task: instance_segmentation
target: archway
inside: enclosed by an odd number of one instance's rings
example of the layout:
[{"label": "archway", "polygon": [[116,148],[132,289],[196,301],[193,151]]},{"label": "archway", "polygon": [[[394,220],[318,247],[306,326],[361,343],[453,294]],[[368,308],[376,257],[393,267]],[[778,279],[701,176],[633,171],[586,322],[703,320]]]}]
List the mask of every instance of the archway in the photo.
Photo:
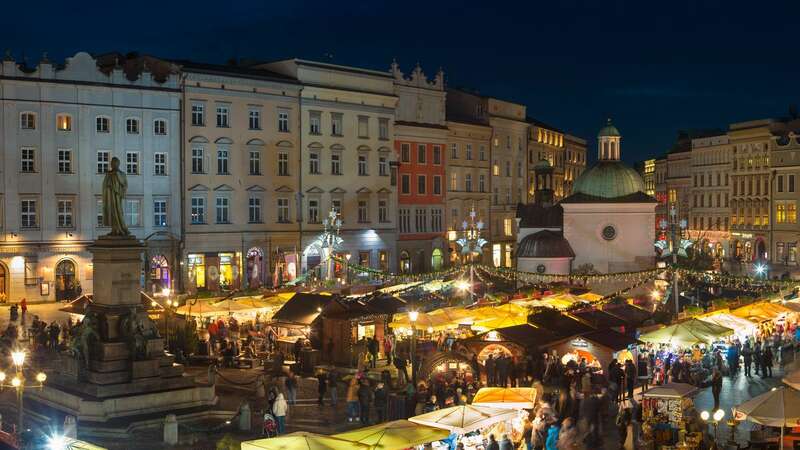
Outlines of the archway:
[{"label": "archway", "polygon": [[431,267],[432,271],[437,271],[441,270],[443,263],[443,253],[441,249],[435,248],[432,252],[431,263]]},{"label": "archway", "polygon": [[411,259],[407,251],[401,251],[400,256],[400,273],[411,273]]},{"label": "archway", "polygon": [[263,250],[257,247],[253,247],[247,251],[246,260],[246,268],[247,284],[249,288],[259,288],[264,284],[265,278],[265,264]]},{"label": "archway", "polygon": [[65,258],[56,265],[55,275],[56,299],[57,301],[66,300],[71,300],[75,298],[77,294],[76,266],[74,262]]},{"label": "archway", "polygon": [[3,264],[0,264],[0,299],[4,302],[8,300],[8,293],[7,289],[8,285],[8,272],[6,268]]},{"label": "archway", "polygon": [[436,352],[423,360],[420,365],[417,376],[417,380],[426,380],[436,375],[451,376],[458,372],[462,372],[465,376],[465,378],[470,379],[475,377],[480,373],[478,367],[475,367],[469,357],[461,353],[452,351],[454,352]]},{"label": "archway", "polygon": [[755,261],[756,260],[765,260],[767,256],[766,245],[763,239],[758,239],[756,243],[756,252],[754,256]]},{"label": "archway", "polygon": [[161,292],[163,289],[171,287],[171,275],[168,262],[165,256],[161,255],[156,255],[151,258],[150,265],[150,280],[152,287],[152,292]]},{"label": "archway", "polygon": [[311,244],[304,249],[303,255],[305,259],[304,273],[310,270],[314,270],[320,265],[321,261],[322,251],[317,245]]}]

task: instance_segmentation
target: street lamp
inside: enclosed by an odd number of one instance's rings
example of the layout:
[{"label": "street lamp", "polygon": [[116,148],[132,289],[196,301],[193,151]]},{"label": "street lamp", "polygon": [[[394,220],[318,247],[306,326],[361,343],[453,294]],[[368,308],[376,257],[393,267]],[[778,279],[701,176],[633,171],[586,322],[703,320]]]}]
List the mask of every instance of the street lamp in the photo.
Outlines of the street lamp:
[{"label": "street lamp", "polygon": [[680,312],[680,306],[677,268],[678,264],[678,256],[679,252],[686,256],[682,240],[682,231],[688,229],[688,223],[685,218],[678,220],[677,211],[673,203],[670,210],[670,220],[662,219],[659,224],[660,228],[665,231],[669,228],[670,232],[671,248],[668,253],[672,254],[673,276],[673,285],[672,290],[675,303],[676,321]]},{"label": "street lamp", "polygon": [[162,295],[166,298],[164,312],[164,325],[165,343],[167,351],[170,351],[169,340],[170,336],[169,327],[169,317],[172,311],[172,308],[178,306],[178,302],[174,301],[170,298],[171,290],[170,288],[164,288],[162,291]]},{"label": "street lamp", "polygon": [[416,367],[416,326],[416,322],[418,318],[419,312],[415,310],[408,311],[409,320],[411,324],[411,334],[412,334],[410,358],[411,358],[412,382],[413,385],[416,386],[416,378],[417,374]]},{"label": "street lamp", "polygon": [[11,352],[11,356],[15,371],[13,376],[9,383],[7,380],[8,376],[5,372],[0,371],[0,388],[7,387],[15,388],[17,394],[18,408],[17,435],[21,439],[23,427],[24,408],[23,401],[23,393],[26,387],[31,388],[42,388],[48,376],[43,372],[39,372],[35,377],[35,383],[26,383],[24,372],[24,365],[26,358],[26,352],[21,350]]},{"label": "street lamp", "polygon": [[724,419],[725,413],[723,409],[717,409],[712,415],[710,412],[705,410],[700,413],[701,419],[705,422],[709,422],[710,419],[714,419],[711,422],[714,428],[714,441],[716,445],[718,437],[718,427],[719,423]]},{"label": "street lamp", "polygon": [[463,236],[455,242],[461,247],[461,254],[469,258],[470,277],[469,282],[469,295],[470,303],[474,303],[474,255],[482,255],[483,251],[482,247],[489,243],[480,236],[485,224],[480,220],[476,220],[477,214],[473,205],[469,214],[469,221],[465,219],[462,223]]},{"label": "street lamp", "polygon": [[757,263],[754,267],[755,272],[757,276],[761,276],[762,278],[766,278],[765,276],[767,272],[767,268],[766,264]]}]

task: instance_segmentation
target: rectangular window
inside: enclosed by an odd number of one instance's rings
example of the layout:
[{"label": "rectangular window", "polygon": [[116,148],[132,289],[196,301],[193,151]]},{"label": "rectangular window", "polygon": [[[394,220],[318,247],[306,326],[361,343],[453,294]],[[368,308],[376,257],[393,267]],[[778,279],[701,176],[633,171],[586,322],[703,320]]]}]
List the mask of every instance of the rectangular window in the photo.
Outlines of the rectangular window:
[{"label": "rectangular window", "polygon": [[334,136],[342,136],[343,129],[342,124],[342,113],[331,113],[331,134]]},{"label": "rectangular window", "polygon": [[73,201],[69,199],[59,199],[57,209],[57,228],[71,228],[74,226],[73,221]]},{"label": "rectangular window", "polygon": [[789,176],[788,174],[788,192],[795,192],[795,176],[790,174]]},{"label": "rectangular window", "polygon": [[320,223],[319,210],[319,200],[315,199],[309,199],[308,204],[308,223]]},{"label": "rectangular window", "polygon": [[451,146],[451,159],[458,159],[458,144],[456,143],[452,143]]},{"label": "rectangular window", "polygon": [[415,229],[417,233],[427,232],[427,210],[423,209],[415,209]]},{"label": "rectangular window", "polygon": [[216,197],[215,201],[216,211],[216,223],[221,224],[225,224],[230,223],[230,211],[229,198],[225,197]]},{"label": "rectangular window", "polygon": [[341,216],[342,209],[341,200],[339,199],[332,199],[331,202],[331,206],[333,211],[340,215],[340,219],[344,220]]},{"label": "rectangular window", "polygon": [[216,105],[216,126],[219,128],[225,128],[230,127],[230,109],[228,105]]},{"label": "rectangular window", "polygon": [[261,199],[260,197],[252,196],[248,200],[248,219],[249,223],[262,223]]},{"label": "rectangular window", "polygon": [[442,210],[437,208],[431,209],[431,232],[442,232]]},{"label": "rectangular window", "polygon": [[229,151],[224,148],[219,148],[217,151],[217,173],[221,175],[229,174]]},{"label": "rectangular window", "polygon": [[278,176],[289,176],[289,154],[281,151],[278,155]]},{"label": "rectangular window", "polygon": [[72,117],[67,114],[58,114],[56,119],[57,125],[57,131],[71,131]]},{"label": "rectangular window", "polygon": [[317,111],[309,111],[309,134],[314,135],[321,135],[321,113]]},{"label": "rectangular window", "polygon": [[479,160],[482,161],[486,161],[486,146],[482,144],[479,147]]},{"label": "rectangular window", "polygon": [[472,160],[472,145],[471,143],[467,143],[465,147],[465,159],[468,160]]},{"label": "rectangular window", "polygon": [[367,171],[368,165],[367,156],[363,154],[359,154],[361,155],[358,155],[358,175],[361,176],[366,176],[368,175]]},{"label": "rectangular window", "polygon": [[401,162],[404,163],[409,163],[411,158],[410,153],[410,144],[406,143],[402,143],[404,144],[401,144]]},{"label": "rectangular window", "polygon": [[485,181],[485,175],[481,174],[479,176],[479,184],[478,189],[480,193],[486,192]]},{"label": "rectangular window", "polygon": [[201,147],[193,147],[192,150],[192,174],[200,174],[204,173],[204,149]]},{"label": "rectangular window", "polygon": [[379,139],[382,140],[388,140],[389,138],[389,119],[387,118],[379,118]]},{"label": "rectangular window", "polygon": [[126,130],[127,134],[139,134],[139,120],[134,118],[129,118],[127,119],[126,120]]},{"label": "rectangular window", "polygon": [[277,215],[278,222],[283,223],[289,223],[289,200],[286,198],[277,198],[277,204],[278,208]]},{"label": "rectangular window", "polygon": [[24,199],[20,201],[21,223],[21,228],[36,228],[38,223],[37,208],[36,200],[30,199]]},{"label": "rectangular window", "polygon": [[387,158],[384,156],[380,156],[378,160],[379,177],[380,176],[388,176],[388,165]]},{"label": "rectangular window", "polygon": [[36,128],[36,117],[35,113],[20,113],[20,129],[28,129],[32,130]]},{"label": "rectangular window", "polygon": [[505,236],[512,236],[513,232],[513,219],[509,218],[505,218],[504,221],[504,232]]},{"label": "rectangular window", "polygon": [[192,102],[191,109],[191,121],[193,126],[204,126],[205,122],[205,104],[201,102]]},{"label": "rectangular window", "polygon": [[101,133],[110,133],[110,118],[100,116],[96,118],[96,132]]},{"label": "rectangular window", "polygon": [[358,116],[358,138],[368,138],[369,134],[369,118],[365,116]]},{"label": "rectangular window", "polygon": [[35,149],[28,147],[23,147],[21,150],[21,164],[20,168],[21,172],[26,173],[31,173],[35,172],[36,165],[35,162]]},{"label": "rectangular window", "polygon": [[331,153],[331,173],[334,175],[341,175],[341,155],[337,153],[333,153],[332,155]]},{"label": "rectangular window", "polygon": [[140,200],[136,199],[125,199],[123,208],[125,217],[126,224],[130,227],[137,227],[141,226],[141,204]]},{"label": "rectangular window", "polygon": [[67,174],[72,173],[72,151],[68,149],[58,149],[58,173],[63,174]]},{"label": "rectangular window", "polygon": [[401,177],[401,194],[410,194],[410,175],[408,174],[402,174]]},{"label": "rectangular window", "polygon": [[288,110],[280,109],[278,111],[278,132],[290,132],[289,112]]},{"label": "rectangular window", "polygon": [[204,224],[206,219],[205,218],[205,205],[206,201],[205,197],[191,197],[191,224]]},{"label": "rectangular window", "polygon": [[167,216],[167,200],[163,199],[157,199],[153,201],[153,210],[154,226],[159,227],[166,227],[168,223]]},{"label": "rectangular window", "polygon": [[166,165],[166,153],[160,152],[155,152],[154,155],[154,175],[163,176],[167,174]]},{"label": "rectangular window", "polygon": [[139,152],[126,152],[126,174],[135,175],[139,174]]},{"label": "rectangular window", "polygon": [[797,207],[795,201],[790,201],[792,202],[787,202],[787,223],[794,224],[798,223],[797,222]]},{"label": "rectangular window", "polygon": [[385,223],[389,222],[388,205],[388,201],[383,199],[378,201],[378,221],[381,223]]},{"label": "rectangular window", "polygon": [[108,172],[110,167],[110,152],[102,150],[97,152],[96,165],[96,169],[98,174],[104,174]]},{"label": "rectangular window", "polygon": [[419,164],[426,164],[427,156],[427,152],[426,145],[424,144],[418,144],[417,155],[417,159]]},{"label": "rectangular window", "polygon": [[365,200],[358,200],[358,223],[365,223],[369,222],[368,206],[368,202]]},{"label": "rectangular window", "polygon": [[432,150],[432,154],[433,164],[437,165],[441,165],[441,146],[439,145],[433,145]]},{"label": "rectangular window", "polygon": [[153,123],[153,131],[154,135],[166,135],[167,133],[167,125],[166,120],[160,119],[156,119]]},{"label": "rectangular window", "polygon": [[320,174],[320,158],[318,153],[313,152],[309,154],[309,173],[314,174]]},{"label": "rectangular window", "polygon": [[434,175],[433,178],[433,194],[436,195],[441,195],[442,191],[442,185],[441,187],[442,182],[441,177],[440,175]]},{"label": "rectangular window", "polygon": [[492,174],[495,176],[499,176],[500,174],[500,169],[498,164],[496,160],[495,159],[492,169]]},{"label": "rectangular window", "polygon": [[425,195],[426,193],[426,177],[423,175],[419,175],[417,178],[418,181],[417,186],[417,194],[420,195]]},{"label": "rectangular window", "polygon": [[450,182],[450,186],[449,190],[452,192],[456,192],[458,190],[457,173],[453,172],[451,175]]},{"label": "rectangular window", "polygon": [[249,175],[261,175],[261,163],[260,165],[261,160],[260,156],[261,156],[260,152],[252,149],[249,153]]},{"label": "rectangular window", "polygon": [[410,233],[410,210],[401,208],[398,212],[398,216],[400,233]]},{"label": "rectangular window", "polygon": [[511,177],[511,163],[510,161],[506,161],[505,164],[505,176],[507,177]]},{"label": "rectangular window", "polygon": [[248,125],[250,130],[261,130],[261,110],[257,108],[250,108],[248,112]]},{"label": "rectangular window", "polygon": [[465,177],[465,191],[468,192],[472,192],[472,175],[470,174],[466,174]]},{"label": "rectangular window", "polygon": [[783,187],[784,189],[783,183],[784,179],[783,175],[779,175],[778,177],[777,175],[777,192],[783,192]]},{"label": "rectangular window", "polygon": [[104,227],[103,212],[103,204],[102,199],[97,199],[96,202],[96,226],[99,227]]}]

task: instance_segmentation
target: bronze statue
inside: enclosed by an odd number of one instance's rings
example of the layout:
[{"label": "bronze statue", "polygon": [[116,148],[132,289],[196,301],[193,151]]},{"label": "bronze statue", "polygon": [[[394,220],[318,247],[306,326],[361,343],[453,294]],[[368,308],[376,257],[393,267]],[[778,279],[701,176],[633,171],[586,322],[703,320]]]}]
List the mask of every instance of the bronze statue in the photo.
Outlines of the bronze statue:
[{"label": "bronze statue", "polygon": [[106,174],[103,181],[103,225],[112,228],[108,235],[115,236],[126,236],[130,234],[125,222],[123,204],[124,199],[127,189],[127,179],[125,173],[119,170],[120,161],[117,157],[113,157],[111,161],[111,168]]},{"label": "bronze statue", "polygon": [[128,344],[130,356],[130,359],[134,361],[146,359],[147,355],[147,342],[151,339],[159,338],[159,334],[155,323],[144,313],[139,313],[136,308],[131,308],[130,312],[127,314],[120,324],[120,333]]},{"label": "bronze statue", "polygon": [[70,350],[75,357],[82,361],[88,370],[91,357],[91,345],[94,340],[100,339],[97,329],[97,319],[94,314],[90,312],[84,318],[79,326],[75,327],[74,334],[70,343]]}]

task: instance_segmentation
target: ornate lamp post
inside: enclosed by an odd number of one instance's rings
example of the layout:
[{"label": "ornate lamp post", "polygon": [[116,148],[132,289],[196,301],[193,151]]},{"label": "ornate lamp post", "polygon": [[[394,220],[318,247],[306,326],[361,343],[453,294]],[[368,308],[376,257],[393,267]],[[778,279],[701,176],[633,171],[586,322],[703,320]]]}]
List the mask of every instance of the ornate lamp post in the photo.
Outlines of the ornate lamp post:
[{"label": "ornate lamp post", "polygon": [[327,218],[323,220],[324,231],[320,239],[327,252],[327,271],[326,278],[329,282],[334,279],[334,262],[332,258],[336,247],[338,247],[342,239],[339,235],[342,223],[335,208],[331,208]]},{"label": "ornate lamp post", "polygon": [[40,371],[35,378],[35,382],[27,383],[24,373],[24,365],[26,357],[26,352],[22,350],[11,352],[12,361],[15,371],[11,380],[8,380],[8,375],[4,372],[0,372],[0,387],[5,388],[9,387],[15,389],[17,394],[18,408],[17,429],[16,431],[18,438],[22,436],[24,411],[23,400],[23,395],[25,388],[42,388],[46,379],[46,374]]},{"label": "ornate lamp post", "polygon": [[419,312],[415,310],[408,311],[409,320],[411,324],[411,348],[410,357],[411,361],[412,381],[413,385],[416,387],[417,374],[416,353],[416,342],[417,338],[416,333],[416,322],[418,318]]},{"label": "ornate lamp post", "polygon": [[483,221],[476,220],[477,214],[473,205],[469,214],[469,220],[464,220],[462,223],[463,236],[455,241],[461,248],[461,254],[469,258],[470,277],[469,284],[469,295],[470,303],[474,302],[474,255],[482,255],[483,252],[482,247],[488,243],[487,241],[480,236],[482,230],[484,226]]},{"label": "ornate lamp post", "polygon": [[718,438],[718,428],[719,424],[725,416],[725,412],[721,409],[717,409],[713,414],[706,410],[702,411],[700,415],[702,420],[707,423],[708,423],[710,420],[714,428],[714,440],[716,445]]},{"label": "ornate lamp post", "polygon": [[686,257],[685,247],[691,244],[682,242],[682,231],[687,229],[688,225],[686,219],[677,220],[677,211],[673,203],[670,210],[670,221],[662,219],[659,224],[660,228],[665,231],[669,229],[670,233],[671,246],[664,253],[672,255],[673,273],[673,285],[672,290],[675,303],[676,321],[680,311],[677,266],[679,252]]}]

